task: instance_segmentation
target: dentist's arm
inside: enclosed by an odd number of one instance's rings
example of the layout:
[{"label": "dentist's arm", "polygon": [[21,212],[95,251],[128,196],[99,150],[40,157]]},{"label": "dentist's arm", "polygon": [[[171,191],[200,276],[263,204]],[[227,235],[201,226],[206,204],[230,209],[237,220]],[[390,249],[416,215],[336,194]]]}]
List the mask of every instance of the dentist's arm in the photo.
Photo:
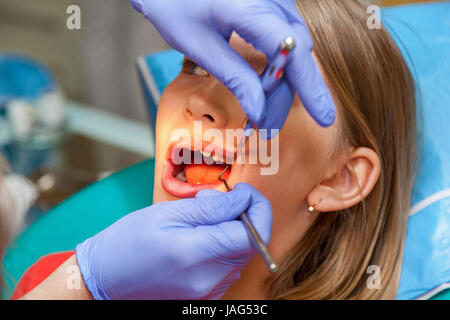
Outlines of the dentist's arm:
[{"label": "dentist's arm", "polygon": [[[251,185],[240,183],[235,186],[233,191],[226,193],[210,190],[204,190],[198,193],[196,198],[157,204],[127,215],[109,227],[76,247],[76,254],[67,261],[38,287],[23,298],[28,299],[219,299],[231,285],[239,279],[241,270],[257,252],[250,239],[242,222],[236,219],[243,211],[247,210],[250,218],[265,242],[269,242],[272,223],[272,214],[270,202]],[[83,280],[78,289],[74,289],[77,274]],[[78,265],[81,273],[72,267]]]},{"label": "dentist's arm", "polygon": [[[163,38],[173,47],[187,56],[222,82],[239,100],[250,121],[259,128],[281,129],[288,115],[295,93],[298,94],[309,114],[322,126],[330,126],[335,120],[335,108],[329,91],[312,56],[313,43],[307,27],[296,7],[294,0],[198,0],[194,1],[178,0],[129,0],[134,8],[143,14],[157,29]],[[296,48],[292,53],[286,69],[287,76],[266,101],[259,77],[243,58],[232,49],[228,43],[229,38],[233,30],[258,50],[264,53],[270,62],[278,51],[282,41],[289,35],[296,40]]]},{"label": "dentist's arm", "polygon": [[74,254],[54,271],[54,272],[35,288],[24,296],[19,299],[21,300],[89,300],[93,299],[84,282],[78,266],[76,258]]}]

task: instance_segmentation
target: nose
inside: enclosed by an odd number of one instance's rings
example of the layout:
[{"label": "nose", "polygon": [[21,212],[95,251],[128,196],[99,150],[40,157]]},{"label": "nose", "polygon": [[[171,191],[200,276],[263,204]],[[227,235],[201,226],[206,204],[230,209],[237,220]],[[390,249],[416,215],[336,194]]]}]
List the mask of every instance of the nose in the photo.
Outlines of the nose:
[{"label": "nose", "polygon": [[227,111],[224,105],[229,98],[224,96],[217,84],[213,83],[208,85],[204,84],[194,89],[188,96],[183,110],[185,117],[189,120],[202,121],[202,124],[208,127],[219,128],[223,128],[227,126],[228,121],[228,117]]}]

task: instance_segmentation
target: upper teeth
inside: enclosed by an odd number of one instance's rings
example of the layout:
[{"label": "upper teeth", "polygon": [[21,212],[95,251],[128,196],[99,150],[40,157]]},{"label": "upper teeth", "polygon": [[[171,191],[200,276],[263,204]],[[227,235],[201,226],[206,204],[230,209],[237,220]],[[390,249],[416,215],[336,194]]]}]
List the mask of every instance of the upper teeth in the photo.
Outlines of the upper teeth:
[{"label": "upper teeth", "polygon": [[203,156],[208,157],[210,157],[212,153],[213,152],[207,151],[202,151]]},{"label": "upper teeth", "polygon": [[215,154],[213,157],[214,161],[217,163],[223,163],[224,161],[223,162],[223,157],[221,155]]},{"label": "upper teeth", "polygon": [[[210,161],[211,163],[209,164],[212,164],[213,161],[219,164],[223,164],[224,162],[223,156],[219,154],[216,154],[216,152],[213,156],[212,153],[213,152],[206,150],[202,151],[201,152],[203,156],[205,161],[209,163]],[[209,160],[205,158],[210,158],[209,162],[207,161]]]}]

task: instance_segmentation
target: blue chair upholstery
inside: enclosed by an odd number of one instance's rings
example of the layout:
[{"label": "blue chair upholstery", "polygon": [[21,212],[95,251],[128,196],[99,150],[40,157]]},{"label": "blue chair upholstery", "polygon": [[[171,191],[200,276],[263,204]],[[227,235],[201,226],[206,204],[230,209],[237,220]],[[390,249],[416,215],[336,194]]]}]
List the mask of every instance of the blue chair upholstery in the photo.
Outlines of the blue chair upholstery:
[{"label": "blue chair upholstery", "polygon": [[384,11],[382,18],[405,56],[414,75],[418,86],[419,112],[423,122],[420,130],[422,151],[420,164],[412,195],[412,203],[405,244],[402,273],[398,295],[398,299],[409,299],[421,296],[433,289],[437,292],[450,287],[450,165],[450,132],[448,128],[450,117],[450,2],[445,2],[415,5],[391,8]]},{"label": "blue chair upholstery", "polygon": [[[418,174],[412,195],[410,215],[406,236],[401,279],[397,299],[425,298],[443,291],[450,286],[450,164],[450,132],[447,128],[450,118],[450,2],[438,2],[433,3],[384,8],[382,12],[382,21],[400,48],[412,71],[418,87],[418,110],[420,126],[419,132],[423,146]],[[174,50],[170,50],[141,58],[138,64],[150,116],[154,121],[160,95],[164,89],[178,74],[182,55]]]}]

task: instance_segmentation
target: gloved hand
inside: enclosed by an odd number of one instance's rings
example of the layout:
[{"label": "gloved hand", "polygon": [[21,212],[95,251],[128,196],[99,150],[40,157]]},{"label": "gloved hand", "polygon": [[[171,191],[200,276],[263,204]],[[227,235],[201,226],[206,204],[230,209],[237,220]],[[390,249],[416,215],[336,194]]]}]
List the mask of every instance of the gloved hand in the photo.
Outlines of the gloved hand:
[{"label": "gloved hand", "polygon": [[213,190],[204,190],[198,193],[195,198],[157,204],[127,215],[109,227],[76,247],[76,258],[87,287],[95,299],[219,299],[231,285],[239,279],[241,270],[257,252],[250,239],[242,222],[235,219],[247,208],[249,216],[264,241],[269,243],[272,221],[272,214],[270,202],[254,188],[248,184],[240,183],[235,186],[233,191],[225,193]]},{"label": "gloved hand", "polygon": [[[312,55],[313,43],[308,29],[297,9],[293,0],[198,0],[194,1],[178,0],[129,0],[134,8],[145,15],[157,29],[163,38],[173,47],[187,56],[223,83],[239,100],[250,121],[261,129],[281,129],[287,117],[296,91],[311,116],[322,126],[330,126],[335,120],[335,106]],[[277,88],[266,100],[260,80],[257,74],[242,57],[231,48],[228,41],[233,30],[258,50],[264,53],[270,62],[278,51],[283,40],[290,35],[296,40],[296,47],[291,55],[286,68],[286,75]]]}]

